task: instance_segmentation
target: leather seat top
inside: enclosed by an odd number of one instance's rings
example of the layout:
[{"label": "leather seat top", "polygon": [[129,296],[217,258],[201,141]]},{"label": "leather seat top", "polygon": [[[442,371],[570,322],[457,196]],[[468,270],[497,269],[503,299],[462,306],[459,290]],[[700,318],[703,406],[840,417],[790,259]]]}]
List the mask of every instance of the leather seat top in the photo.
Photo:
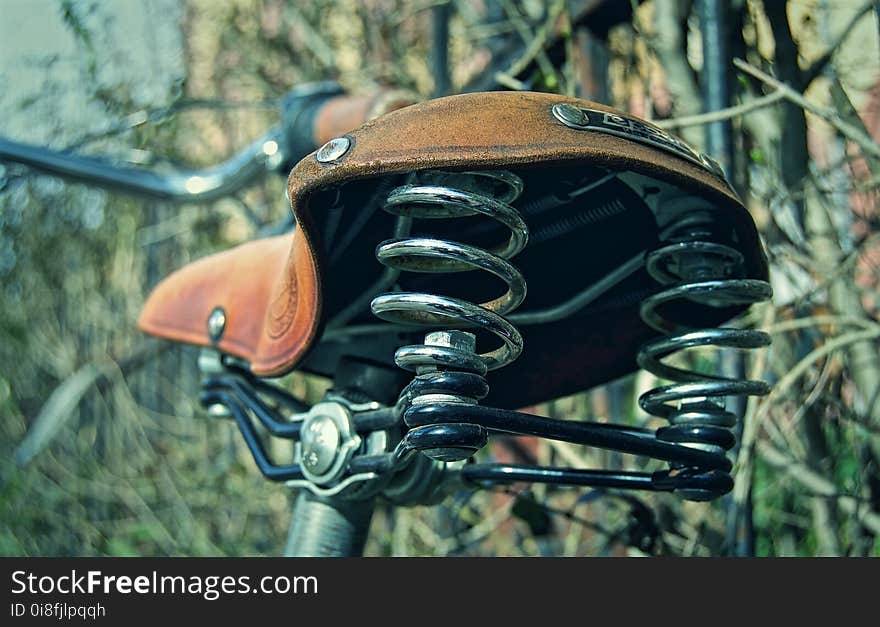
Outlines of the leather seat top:
[{"label": "leather seat top", "polygon": [[[323,276],[324,249],[315,225],[316,214],[324,208],[313,202],[317,193],[355,180],[425,169],[473,170],[542,164],[582,164],[639,173],[684,188],[731,215],[747,253],[748,273],[760,279],[767,273],[756,230],[743,206],[722,177],[681,155],[618,135],[570,129],[558,121],[550,112],[554,103],[567,102],[599,111],[619,113],[607,106],[557,95],[523,92],[492,92],[454,96],[428,101],[389,113],[348,133],[352,147],[338,160],[321,164],[313,153],[295,165],[288,179],[288,193],[297,222],[294,233],[248,243],[195,262],[163,280],[147,300],[138,324],[144,331],[165,338],[205,346],[215,345],[222,351],[247,360],[257,376],[280,375],[295,367],[320,335],[324,294],[331,282],[346,282],[346,276]],[[226,324],[220,339],[212,339],[208,330],[208,318],[217,307],[225,312]]]}]

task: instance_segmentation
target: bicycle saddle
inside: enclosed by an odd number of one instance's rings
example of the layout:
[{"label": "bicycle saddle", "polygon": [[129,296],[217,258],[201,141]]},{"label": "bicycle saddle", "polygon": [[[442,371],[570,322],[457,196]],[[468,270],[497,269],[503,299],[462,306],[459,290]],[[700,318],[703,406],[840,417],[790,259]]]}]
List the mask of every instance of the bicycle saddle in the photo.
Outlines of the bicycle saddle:
[{"label": "bicycle saddle", "polygon": [[[589,388],[634,370],[639,346],[664,330],[664,317],[676,318],[678,325],[708,328],[733,317],[748,305],[743,299],[713,296],[711,286],[698,294],[644,305],[667,284],[708,278],[767,279],[767,265],[754,223],[715,163],[660,129],[601,104],[551,94],[520,92],[490,92],[445,97],[400,109],[365,124],[302,159],[289,174],[288,191],[297,225],[292,233],[251,242],[188,265],[160,283],[146,302],[138,324],[145,332],[164,338],[208,347],[245,360],[257,376],[279,376],[295,368],[330,376],[345,355],[393,365],[396,348],[423,338],[425,329],[412,326],[416,321],[440,329],[451,326],[458,312],[419,309],[435,293],[478,304],[480,310],[501,314],[521,305],[509,318],[522,334],[522,353],[506,367],[493,370],[493,361],[520,351],[506,330],[477,335],[477,345],[502,345],[481,353],[489,364],[490,404],[501,407],[521,407]],[[370,298],[390,289],[397,301],[374,301],[374,312],[399,324],[381,323],[370,310]],[[675,250],[696,239],[700,244],[681,255],[650,256],[650,252]],[[487,251],[516,265],[487,262],[473,251]],[[492,320],[469,311],[470,328]]]}]

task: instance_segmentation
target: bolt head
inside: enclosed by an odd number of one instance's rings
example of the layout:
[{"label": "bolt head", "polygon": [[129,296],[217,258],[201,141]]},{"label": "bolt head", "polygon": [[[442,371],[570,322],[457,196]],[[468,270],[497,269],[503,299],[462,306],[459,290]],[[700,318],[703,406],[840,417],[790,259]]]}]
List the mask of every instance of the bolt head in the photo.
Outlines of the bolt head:
[{"label": "bolt head", "polygon": [[568,127],[580,129],[584,127],[588,124],[589,120],[585,112],[577,106],[567,103],[558,103],[552,106],[552,112],[555,118]]},{"label": "bolt head", "polygon": [[230,410],[225,406],[221,404],[213,404],[208,407],[207,412],[209,416],[216,418],[227,418],[231,416]]},{"label": "bolt head", "polygon": [[218,341],[222,336],[225,329],[226,321],[225,311],[220,307],[216,307],[209,316],[207,323],[208,332],[211,340],[214,342]]},{"label": "bolt head", "polygon": [[319,148],[316,154],[317,161],[321,163],[327,163],[338,160],[348,152],[351,146],[351,140],[347,137],[339,137],[329,141]]},{"label": "bolt head", "polygon": [[330,469],[336,459],[341,439],[341,435],[335,422],[328,416],[317,415],[307,419],[301,435],[303,464],[312,472],[319,475]]}]

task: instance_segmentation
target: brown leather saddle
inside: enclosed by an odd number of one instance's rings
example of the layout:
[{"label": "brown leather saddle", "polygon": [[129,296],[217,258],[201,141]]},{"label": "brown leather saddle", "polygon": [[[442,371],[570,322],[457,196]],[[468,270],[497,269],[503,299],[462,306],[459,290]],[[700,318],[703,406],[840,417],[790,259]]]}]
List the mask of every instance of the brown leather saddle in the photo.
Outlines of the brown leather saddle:
[{"label": "brown leather saddle", "polygon": [[[390,365],[397,347],[421,340],[425,331],[381,323],[366,306],[336,327],[333,321],[381,277],[384,269],[375,257],[376,245],[392,236],[396,217],[382,209],[390,190],[426,172],[513,172],[523,183],[522,195],[513,203],[531,230],[529,243],[513,261],[528,282],[528,294],[518,313],[545,311],[568,301],[640,253],[673,241],[676,228],[701,231],[742,254],[742,278],[767,279],[767,264],[752,219],[714,162],[657,128],[600,104],[548,94],[520,92],[489,92],[441,98],[394,111],[347,133],[345,149],[337,158],[319,160],[315,152],[300,161],[289,175],[288,192],[297,224],[292,233],[251,242],[192,263],[162,281],[147,300],[138,324],[147,334],[206,347],[246,360],[256,376],[281,376],[296,367],[331,377],[342,357],[356,357]],[[639,304],[661,287],[641,266],[589,303],[567,316],[541,324],[521,325],[525,349],[513,364],[488,374],[491,392],[485,403],[501,407],[520,407],[586,389],[634,370],[638,346],[658,333],[640,319]],[[487,285],[481,273],[425,274],[403,272],[394,289],[451,294],[476,302],[484,301]],[[493,247],[506,235],[480,219],[421,220],[415,231]],[[676,302],[677,316],[697,326],[713,326],[741,312],[743,306],[712,307]],[[571,104],[581,113],[566,120],[554,105]]]}]

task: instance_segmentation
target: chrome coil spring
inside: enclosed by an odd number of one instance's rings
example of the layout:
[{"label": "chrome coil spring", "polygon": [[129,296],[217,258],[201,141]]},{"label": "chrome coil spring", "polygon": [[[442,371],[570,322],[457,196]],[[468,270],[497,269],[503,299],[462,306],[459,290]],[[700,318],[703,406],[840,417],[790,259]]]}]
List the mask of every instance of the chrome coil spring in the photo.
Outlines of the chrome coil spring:
[{"label": "chrome coil spring", "polygon": [[[381,263],[394,270],[427,273],[457,273],[478,270],[490,273],[504,282],[508,290],[499,297],[479,303],[443,295],[412,292],[395,292],[383,294],[372,300],[371,309],[376,316],[390,322],[416,324],[442,330],[427,334],[423,344],[400,347],[395,354],[396,365],[417,374],[402,396],[408,406],[434,402],[475,404],[489,392],[483,375],[513,362],[521,353],[523,345],[520,333],[504,316],[520,305],[526,295],[526,283],[522,275],[508,260],[521,251],[528,241],[528,227],[512,204],[522,192],[522,179],[507,171],[483,171],[479,172],[421,172],[417,183],[403,185],[391,191],[384,206],[386,211],[401,217],[434,220],[483,215],[502,224],[511,233],[504,243],[492,249],[484,249],[468,244],[430,237],[409,237],[386,240],[377,247],[376,256]],[[409,444],[429,456],[446,461],[467,458],[486,443],[487,434],[483,428],[472,424],[419,425],[407,434]],[[477,353],[475,336],[464,329],[488,331],[500,341],[500,347],[481,353]]]},{"label": "chrome coil spring", "polygon": [[[704,450],[723,457],[735,444],[734,428],[739,418],[725,407],[726,397],[766,395],[769,391],[767,382],[718,376],[667,364],[661,361],[675,353],[699,347],[753,349],[770,345],[770,336],[761,331],[731,328],[698,329],[665,316],[659,311],[663,306],[682,300],[708,307],[723,308],[746,305],[767,300],[772,296],[772,289],[766,281],[742,278],[744,258],[732,247],[710,241],[679,241],[654,251],[647,256],[646,267],[650,275],[667,288],[643,301],[640,312],[645,323],[666,336],[642,346],[637,357],[639,366],[655,375],[676,382],[649,390],[639,398],[639,404],[648,413],[666,419],[670,424],[657,430],[658,439]],[[728,474],[722,471],[673,465],[676,473],[700,476],[721,474],[713,489],[703,487],[678,491],[686,498],[697,500],[712,499],[729,490],[733,483]]]}]

